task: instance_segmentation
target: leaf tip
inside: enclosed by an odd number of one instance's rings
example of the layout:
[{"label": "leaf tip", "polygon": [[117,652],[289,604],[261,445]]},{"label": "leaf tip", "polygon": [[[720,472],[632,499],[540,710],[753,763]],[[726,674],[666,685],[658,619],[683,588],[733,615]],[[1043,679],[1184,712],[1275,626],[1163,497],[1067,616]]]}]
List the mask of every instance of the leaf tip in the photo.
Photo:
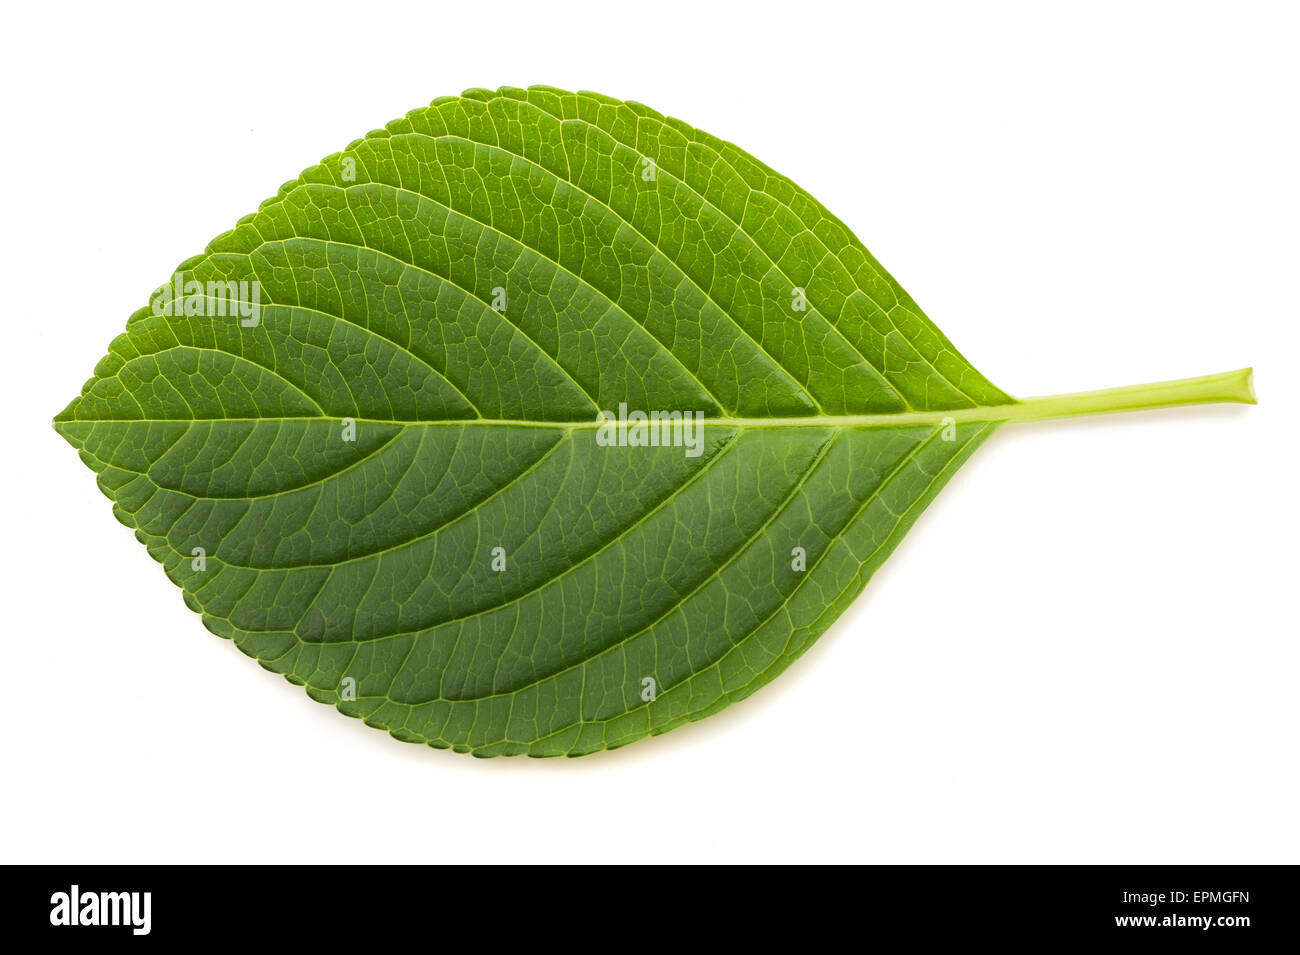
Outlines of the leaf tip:
[{"label": "leaf tip", "polygon": [[71,433],[69,426],[75,422],[75,410],[80,401],[80,397],[73,400],[70,404],[52,418],[51,425],[55,431],[76,447],[81,448]]}]

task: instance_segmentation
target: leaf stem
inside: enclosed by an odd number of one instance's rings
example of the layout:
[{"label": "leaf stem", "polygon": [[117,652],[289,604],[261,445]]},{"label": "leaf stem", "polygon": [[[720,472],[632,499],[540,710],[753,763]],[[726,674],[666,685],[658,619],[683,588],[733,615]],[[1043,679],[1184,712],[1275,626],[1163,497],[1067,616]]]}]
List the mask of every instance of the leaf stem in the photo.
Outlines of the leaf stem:
[{"label": "leaf stem", "polygon": [[1187,405],[1218,403],[1256,404],[1252,368],[1245,368],[1218,374],[1078,393],[1024,399],[1018,405],[1006,406],[1007,420],[1037,420]]},{"label": "leaf stem", "polygon": [[734,427],[841,426],[935,425],[948,423],[1032,421],[1159,408],[1216,403],[1256,403],[1252,368],[1244,368],[1218,374],[1093,391],[1029,398],[1011,404],[947,410],[827,417],[755,419],[715,418],[706,423]]}]

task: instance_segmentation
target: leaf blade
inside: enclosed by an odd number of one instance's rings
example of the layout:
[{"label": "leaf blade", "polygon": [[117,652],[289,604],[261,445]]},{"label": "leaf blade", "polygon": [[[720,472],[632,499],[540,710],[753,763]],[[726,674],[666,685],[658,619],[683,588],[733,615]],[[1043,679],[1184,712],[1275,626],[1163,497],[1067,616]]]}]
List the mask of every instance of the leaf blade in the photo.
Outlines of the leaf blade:
[{"label": "leaf blade", "polygon": [[[579,754],[612,747],[692,721],[752,692],[789,664],[848,604],[949,477],[1016,403],[971,366],[846,228],[809,195],[737,148],[636,104],[537,87],[440,99],[314,165],[179,270],[198,283],[255,282],[263,298],[260,323],[138,311],[56,426],[98,474],[100,486],[211,629],[321,700],[405,739],[477,753]],[[697,460],[653,449],[598,448],[593,417],[615,405],[703,411],[708,445]],[[490,569],[487,545],[504,547],[509,573]],[[345,419],[355,421],[356,443],[336,440]],[[805,549],[807,571],[791,569],[791,548]],[[191,568],[194,548],[204,549],[204,570]],[[644,676],[661,689],[642,700]],[[791,310],[800,289],[809,310]]]}]

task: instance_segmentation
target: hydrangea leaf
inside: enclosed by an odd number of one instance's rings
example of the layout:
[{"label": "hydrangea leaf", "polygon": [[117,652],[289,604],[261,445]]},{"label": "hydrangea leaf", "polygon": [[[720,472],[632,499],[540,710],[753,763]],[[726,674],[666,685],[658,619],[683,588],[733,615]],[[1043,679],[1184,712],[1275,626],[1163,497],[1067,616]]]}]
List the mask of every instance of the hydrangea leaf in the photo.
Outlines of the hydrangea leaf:
[{"label": "hydrangea leaf", "polygon": [[159,286],[54,425],[97,473],[99,486],[213,632],[323,701],[400,739],[477,754],[577,755],[623,745],[720,711],[780,674],[846,609],[957,467],[1006,421],[1195,402],[1252,400],[1249,372],[1019,402],[978,373],[839,219],[804,191],[737,147],[635,103],[541,87],[465,92],[406,115],[309,168]]}]

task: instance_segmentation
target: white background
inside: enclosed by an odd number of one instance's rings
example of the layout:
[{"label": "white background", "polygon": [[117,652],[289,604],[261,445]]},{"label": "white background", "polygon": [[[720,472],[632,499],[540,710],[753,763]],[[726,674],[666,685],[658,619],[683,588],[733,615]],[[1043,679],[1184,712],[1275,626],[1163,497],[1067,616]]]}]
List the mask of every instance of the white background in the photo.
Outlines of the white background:
[{"label": "white background", "polygon": [[[1300,260],[1296,7],[1245,3],[924,4],[482,3],[389,5],[368,0],[343,4],[9,6],[3,40],[4,289],[4,697],[0,862],[449,861],[1300,862],[1297,675],[1297,264]],[[1255,367],[1260,404],[1007,427],[975,454],[848,613],[783,678],[721,715],[616,752],[575,760],[477,759],[400,743],[320,705],[207,632],[95,488],[93,475],[49,426],[148,292],[299,170],[403,112],[468,87],[538,83],[638,100],[739,144],[804,186],[847,222],[973,362],[1002,388],[1022,397]]]}]

